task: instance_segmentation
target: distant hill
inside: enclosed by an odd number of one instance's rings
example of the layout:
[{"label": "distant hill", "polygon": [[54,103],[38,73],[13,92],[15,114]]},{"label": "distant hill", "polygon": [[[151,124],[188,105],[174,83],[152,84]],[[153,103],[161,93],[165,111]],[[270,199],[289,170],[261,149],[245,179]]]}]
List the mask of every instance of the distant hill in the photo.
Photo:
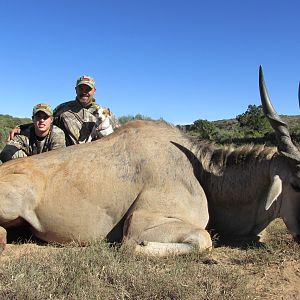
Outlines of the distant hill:
[{"label": "distant hill", "polygon": [[[222,129],[230,131],[235,129],[238,127],[238,123],[237,119],[233,118],[235,119],[228,119],[213,121],[211,122],[213,123],[220,129]],[[286,123],[291,131],[297,131],[299,127],[300,130],[300,115],[295,115],[289,116],[285,115],[281,115],[282,120]]]},{"label": "distant hill", "polygon": [[[254,142],[261,143],[266,141],[260,138],[255,140],[251,137],[246,140],[244,139],[236,139],[235,135],[238,130],[239,126],[237,119],[233,118],[231,119],[227,119],[212,121],[212,122],[222,133],[225,137],[230,135],[230,139],[226,138],[222,141],[218,141],[223,143],[232,142],[239,144],[239,143]],[[21,118],[15,117],[8,115],[4,115],[0,114],[0,151],[6,143],[7,135],[11,129],[18,125],[27,123],[31,122],[31,118]],[[284,115],[279,116],[288,124],[290,132],[292,136],[296,142],[300,142],[300,115],[294,115],[290,116]],[[190,128],[192,124],[186,125],[178,125],[181,129],[188,133]],[[128,116],[123,116],[127,121]]]},{"label": "distant hill", "polygon": [[21,118],[15,117],[8,115],[4,115],[0,114],[0,128],[6,127],[13,128],[14,126],[26,123],[31,122],[31,119],[29,118]]},{"label": "distant hill", "polygon": [[[236,130],[239,126],[239,124],[236,118],[231,118],[233,119],[225,119],[213,121],[211,121],[218,129],[228,131],[232,131]],[[289,116],[285,115],[281,115],[282,120],[286,123],[291,131],[299,131],[300,134],[300,115],[295,115]],[[188,132],[192,124],[188,124],[184,125],[176,125],[179,127],[184,130]]]},{"label": "distant hill", "polygon": [[[236,117],[231,119],[227,119],[212,121],[204,121],[208,127],[199,131],[195,130],[194,124],[180,125],[176,126],[181,129],[185,132],[192,137],[201,138],[207,138],[203,132],[210,132],[211,140],[220,144],[231,144],[240,145],[250,143],[258,144],[277,145],[276,137],[274,132],[270,126],[269,131],[264,133],[260,131],[252,132],[246,129],[248,131],[245,131],[245,127],[241,127]],[[293,140],[295,144],[300,145],[300,115],[294,115],[290,116],[284,115],[280,115],[281,119],[288,125],[289,131]],[[211,126],[208,126],[207,122],[211,124]]]},{"label": "distant hill", "polygon": [[4,115],[0,114],[0,150],[3,148],[6,143],[7,136],[10,130],[16,126],[22,124],[28,123],[31,122],[31,119],[27,118],[21,118],[15,117],[8,115]]}]

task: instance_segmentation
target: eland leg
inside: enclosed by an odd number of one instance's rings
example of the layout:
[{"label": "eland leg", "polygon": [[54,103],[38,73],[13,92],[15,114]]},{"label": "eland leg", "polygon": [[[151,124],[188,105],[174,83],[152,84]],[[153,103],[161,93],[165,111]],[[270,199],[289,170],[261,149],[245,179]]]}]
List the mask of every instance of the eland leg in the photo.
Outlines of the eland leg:
[{"label": "eland leg", "polygon": [[126,220],[125,224],[124,241],[128,241],[132,240],[136,243],[135,252],[152,256],[159,256],[178,255],[190,253],[194,249],[200,251],[212,249],[212,241],[208,232],[204,229],[176,218],[163,216],[158,214],[140,211],[136,211]]}]

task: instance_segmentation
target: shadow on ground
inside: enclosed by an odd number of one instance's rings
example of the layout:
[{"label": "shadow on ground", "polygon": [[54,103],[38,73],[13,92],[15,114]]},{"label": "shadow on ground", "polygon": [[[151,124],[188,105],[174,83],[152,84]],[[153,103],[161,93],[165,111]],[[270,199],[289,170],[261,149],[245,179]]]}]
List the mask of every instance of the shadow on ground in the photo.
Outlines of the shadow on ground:
[{"label": "shadow on ground", "polygon": [[34,236],[30,230],[28,229],[30,228],[25,228],[21,227],[23,228],[14,228],[6,229],[7,233],[7,243],[11,244],[13,243],[17,243],[24,244],[29,242],[34,243],[38,245],[45,245],[48,243],[46,242],[41,240]]}]

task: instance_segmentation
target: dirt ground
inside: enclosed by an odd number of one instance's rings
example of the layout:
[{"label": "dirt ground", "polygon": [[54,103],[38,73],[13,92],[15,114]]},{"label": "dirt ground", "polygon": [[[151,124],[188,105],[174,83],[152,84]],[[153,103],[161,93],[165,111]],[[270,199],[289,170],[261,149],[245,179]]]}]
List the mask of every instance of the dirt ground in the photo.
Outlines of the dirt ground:
[{"label": "dirt ground", "polygon": [[[261,273],[261,266],[259,271],[257,271],[257,266],[250,263],[245,266],[240,266],[232,263],[232,257],[237,256],[239,251],[244,251],[238,249],[227,251],[226,250],[222,251],[218,249],[218,253],[213,254],[213,257],[220,263],[226,265],[234,271],[238,269],[242,269],[242,273],[247,279],[247,288],[255,290],[255,294],[259,296],[253,299],[261,299],[276,300],[283,299],[285,300],[300,299],[300,262],[292,259],[288,257],[279,264],[277,263],[263,266],[264,270]],[[250,299],[245,296],[245,299]]]},{"label": "dirt ground", "polygon": [[249,285],[256,290],[258,295],[260,295],[258,299],[300,299],[300,271],[299,262],[286,260],[279,267],[278,265],[266,267],[263,277],[257,277],[256,274],[252,274],[251,269],[248,270],[248,274],[251,278]]}]

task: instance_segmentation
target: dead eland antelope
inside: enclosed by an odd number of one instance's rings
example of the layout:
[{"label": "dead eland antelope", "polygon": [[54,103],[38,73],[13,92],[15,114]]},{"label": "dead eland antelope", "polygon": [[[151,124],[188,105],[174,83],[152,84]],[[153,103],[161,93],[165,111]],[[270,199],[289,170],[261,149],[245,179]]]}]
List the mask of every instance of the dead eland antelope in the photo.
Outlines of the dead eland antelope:
[{"label": "dead eland antelope", "polygon": [[196,155],[202,163],[198,177],[208,199],[210,221],[208,226],[215,230],[223,237],[237,239],[247,239],[257,236],[274,218],[282,218],[288,229],[296,241],[300,243],[300,153],[292,142],[287,125],[283,122],[274,109],[269,98],[263,75],[262,67],[260,65],[259,74],[259,86],[263,110],[276,134],[278,144],[277,147],[267,147],[263,145],[255,146],[248,145],[234,149],[230,147],[218,149],[210,144],[200,146]]},{"label": "dead eland antelope", "polygon": [[243,237],[255,235],[265,228],[272,219],[282,217],[295,239],[299,239],[300,229],[299,189],[300,191],[299,154],[297,148],[292,144],[287,128],[275,112],[270,103],[260,68],[260,83],[261,97],[265,113],[278,136],[278,151],[274,148],[259,147],[231,149],[219,148],[211,144],[197,145],[176,128],[163,122],[139,121],[132,121],[105,138],[90,143],[78,145],[4,163],[0,168],[0,247],[6,244],[6,229],[16,226],[29,226],[35,236],[43,240],[64,243],[76,240],[83,244],[98,238],[106,238],[111,241],[121,240],[125,243],[133,243],[136,252],[151,255],[184,254],[196,247],[200,250],[212,248],[212,241],[206,229],[210,212],[210,225],[224,235]]}]

